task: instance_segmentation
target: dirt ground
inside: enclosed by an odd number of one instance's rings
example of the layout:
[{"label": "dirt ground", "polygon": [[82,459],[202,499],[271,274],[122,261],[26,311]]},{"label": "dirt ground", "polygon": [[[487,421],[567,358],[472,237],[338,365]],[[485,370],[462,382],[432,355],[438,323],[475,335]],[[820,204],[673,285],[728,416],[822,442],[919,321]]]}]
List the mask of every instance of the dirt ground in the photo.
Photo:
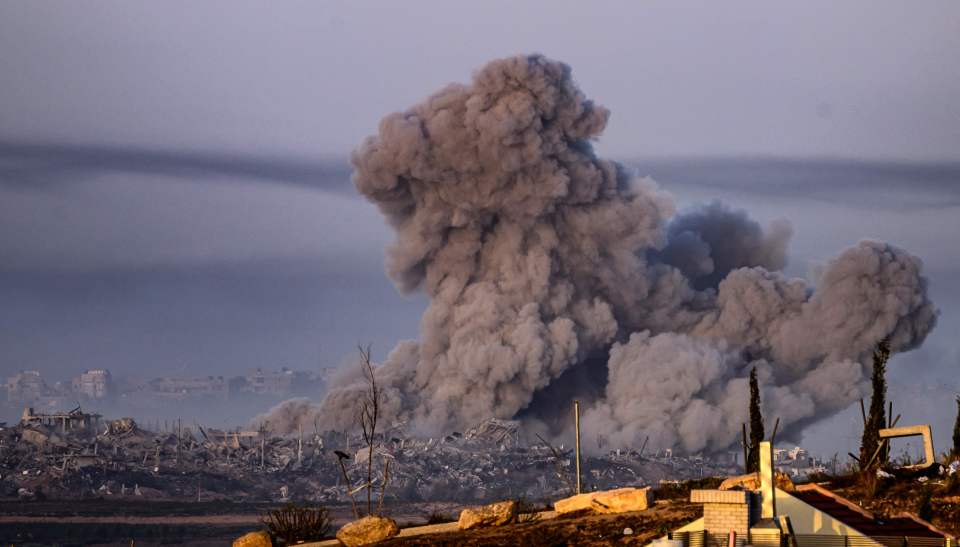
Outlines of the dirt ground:
[{"label": "dirt ground", "polygon": [[[554,519],[522,523],[501,527],[395,539],[381,544],[388,547],[438,546],[511,546],[526,545],[549,546],[575,546],[643,545],[690,521],[702,516],[702,506],[680,501],[660,503],[648,511],[610,515],[575,515],[559,517]],[[628,527],[632,533],[623,534]]]},{"label": "dirt ground", "polygon": [[[129,545],[132,539],[138,546],[177,544],[198,547],[210,545],[227,545],[242,534],[261,527],[261,514],[282,505],[275,503],[254,503],[206,502],[198,503],[85,499],[81,500],[33,501],[0,501],[0,545]],[[456,515],[462,507],[451,503],[431,504],[395,504],[389,508],[389,514],[401,523],[422,524],[431,512]],[[328,506],[335,528],[353,519],[350,505]]]},{"label": "dirt ground", "polygon": [[827,482],[824,486],[851,500],[877,515],[884,516],[894,516],[901,512],[906,511],[922,515],[924,511],[922,507],[925,496],[929,496],[929,521],[942,530],[960,537],[960,479],[930,481],[924,484],[913,481],[888,481],[881,483],[875,495],[870,497],[866,496],[862,487],[851,477],[838,477],[833,484]]}]

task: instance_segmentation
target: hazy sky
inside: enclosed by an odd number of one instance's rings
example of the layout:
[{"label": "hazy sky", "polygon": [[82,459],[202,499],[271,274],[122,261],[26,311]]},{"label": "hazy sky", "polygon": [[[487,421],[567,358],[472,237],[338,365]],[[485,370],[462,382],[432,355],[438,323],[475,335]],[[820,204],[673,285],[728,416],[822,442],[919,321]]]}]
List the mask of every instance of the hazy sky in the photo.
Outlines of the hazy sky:
[{"label": "hazy sky", "polygon": [[960,5],[953,1],[737,2],[435,2],[332,1],[267,3],[235,2],[4,2],[0,8],[0,70],[4,77],[0,138],[4,139],[310,155],[343,154],[373,129],[383,113],[403,108],[450,81],[461,81],[490,58],[536,51],[569,62],[586,93],[616,113],[602,141],[604,152],[621,155],[759,154],[954,159],[960,146],[960,62]]},{"label": "hazy sky", "polygon": [[[388,113],[411,105],[451,81],[466,81],[473,70],[494,57],[537,51],[569,63],[584,93],[614,112],[598,147],[599,153],[629,160],[678,195],[682,206],[720,196],[762,220],[789,217],[796,228],[789,273],[803,276],[816,264],[862,237],[884,238],[904,246],[925,259],[935,299],[943,311],[940,325],[924,349],[899,358],[892,389],[901,391],[910,420],[933,420],[943,433],[960,373],[960,302],[950,288],[960,281],[960,166],[960,2],[761,2],[355,2],[25,2],[0,2],[0,356],[0,375],[37,367],[56,379],[96,365],[147,375],[239,372],[255,366],[304,368],[338,362],[356,342],[372,341],[381,356],[398,338],[415,336],[423,299],[397,296],[382,272],[382,249],[391,236],[376,210],[354,195],[344,157]],[[833,163],[741,161],[760,156],[844,159]],[[653,159],[729,157],[719,163],[666,162]]]}]

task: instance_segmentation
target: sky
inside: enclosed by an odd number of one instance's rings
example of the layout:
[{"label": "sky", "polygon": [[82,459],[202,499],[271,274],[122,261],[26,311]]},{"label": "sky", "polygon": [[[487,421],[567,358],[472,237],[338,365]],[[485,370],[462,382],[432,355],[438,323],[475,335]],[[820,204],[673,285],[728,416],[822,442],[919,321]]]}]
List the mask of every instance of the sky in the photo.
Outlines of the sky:
[{"label": "sky", "polygon": [[[128,3],[6,2],[0,4],[0,308],[0,376],[37,368],[55,380],[97,366],[142,376],[240,373],[258,366],[307,369],[338,364],[360,343],[373,343],[375,355],[383,355],[401,338],[416,337],[423,297],[398,295],[383,272],[383,249],[392,236],[378,212],[353,191],[347,157],[384,115],[410,106],[448,83],[468,81],[471,72],[492,58],[535,51],[568,63],[584,93],[613,112],[596,150],[654,176],[684,207],[719,197],[764,222],[786,217],[795,225],[788,274],[810,276],[818,264],[861,238],[885,238],[922,256],[942,318],[923,348],[893,359],[890,390],[906,421],[930,421],[945,442],[960,382],[960,299],[951,288],[960,280],[960,110],[960,4],[951,1],[914,3],[885,1],[774,3],[762,2],[283,2]],[[811,429],[804,442],[826,450],[838,430],[852,439],[857,412],[851,410]]]}]

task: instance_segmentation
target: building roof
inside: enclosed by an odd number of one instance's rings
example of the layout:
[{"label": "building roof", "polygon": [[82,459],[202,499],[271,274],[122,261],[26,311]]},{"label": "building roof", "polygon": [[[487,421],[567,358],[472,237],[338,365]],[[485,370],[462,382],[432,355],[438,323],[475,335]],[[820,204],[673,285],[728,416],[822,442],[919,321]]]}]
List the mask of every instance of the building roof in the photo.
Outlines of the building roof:
[{"label": "building roof", "polygon": [[849,501],[821,487],[814,485],[805,485],[790,494],[822,512],[868,536],[901,536],[943,538],[945,535],[909,517],[903,516],[888,518],[879,518],[857,506]]}]

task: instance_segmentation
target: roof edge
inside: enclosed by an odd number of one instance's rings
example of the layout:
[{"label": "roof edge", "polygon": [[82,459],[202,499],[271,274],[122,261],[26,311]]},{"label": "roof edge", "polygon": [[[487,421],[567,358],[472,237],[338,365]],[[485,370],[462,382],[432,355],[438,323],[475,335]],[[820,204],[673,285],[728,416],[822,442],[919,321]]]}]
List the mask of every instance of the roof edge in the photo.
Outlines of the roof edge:
[{"label": "roof edge", "polygon": [[870,512],[849,500],[817,484],[811,483],[809,484],[799,485],[795,488],[800,492],[809,491],[814,491],[822,495],[829,497],[835,501],[871,520],[876,520],[876,517]]},{"label": "roof edge", "polygon": [[903,511],[894,516],[897,518],[905,518],[913,521],[914,522],[927,528],[933,532],[941,535],[954,541],[957,541],[957,537],[937,527],[933,524],[921,518],[914,513],[907,511]]}]

